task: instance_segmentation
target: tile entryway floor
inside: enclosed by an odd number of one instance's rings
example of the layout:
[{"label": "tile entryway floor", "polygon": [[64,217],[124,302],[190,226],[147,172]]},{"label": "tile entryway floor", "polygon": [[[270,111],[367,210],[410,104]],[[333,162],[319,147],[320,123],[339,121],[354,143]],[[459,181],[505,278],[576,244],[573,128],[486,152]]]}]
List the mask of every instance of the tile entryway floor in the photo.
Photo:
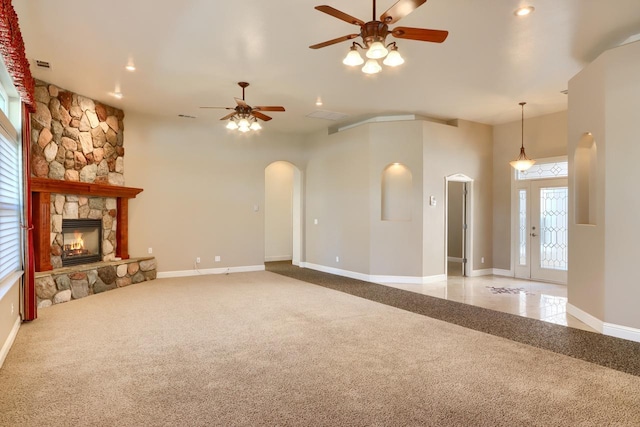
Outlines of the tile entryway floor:
[{"label": "tile entryway floor", "polygon": [[450,275],[447,280],[426,284],[410,284],[382,283],[385,285],[409,291],[508,313],[593,332],[597,332],[566,312],[567,296],[567,287],[562,285],[498,276],[463,277],[458,275]]}]

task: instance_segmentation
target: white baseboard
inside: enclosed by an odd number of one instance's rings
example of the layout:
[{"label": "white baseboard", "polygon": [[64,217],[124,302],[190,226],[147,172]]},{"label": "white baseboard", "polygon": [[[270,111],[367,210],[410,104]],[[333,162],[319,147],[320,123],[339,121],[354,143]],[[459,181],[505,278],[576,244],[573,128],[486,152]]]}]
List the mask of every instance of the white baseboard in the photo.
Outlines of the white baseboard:
[{"label": "white baseboard", "polygon": [[463,262],[463,258],[459,257],[456,257],[448,256],[447,261],[450,262],[456,262],[461,263]]},{"label": "white baseboard", "polygon": [[16,318],[14,325],[5,341],[0,350],[0,368],[2,367],[5,360],[9,352],[9,351],[13,344],[16,337],[21,324],[21,319],[19,315]]},{"label": "white baseboard", "polygon": [[628,327],[620,325],[613,324],[605,322],[603,326],[603,334],[607,335],[628,340],[638,342],[640,342],[640,329]]},{"label": "white baseboard", "polygon": [[580,309],[569,303],[566,303],[566,312],[597,331],[603,333],[604,326],[604,322],[588,313]]},{"label": "white baseboard", "polygon": [[424,284],[447,280],[445,275],[426,276],[422,277],[418,276],[399,276],[377,275],[371,275],[320,265],[306,262],[304,263],[300,263],[300,267],[305,268],[309,268],[315,270],[337,275],[375,283],[391,283],[414,284]]},{"label": "white baseboard", "polygon": [[369,281],[369,275],[361,273],[326,266],[305,262],[303,267],[301,262],[301,267],[306,268],[337,275],[365,281]]},{"label": "white baseboard", "polygon": [[225,267],[208,269],[189,270],[162,272],[158,272],[157,278],[168,278],[183,277],[204,275],[217,274],[221,274],[245,272],[265,271],[265,265],[255,265],[253,266]]},{"label": "white baseboard", "polygon": [[567,303],[566,307],[567,313],[575,317],[579,320],[591,327],[597,331],[606,335],[637,342],[640,342],[640,329],[605,322],[574,306],[574,305]]},{"label": "white baseboard", "polygon": [[265,262],[284,261],[290,261],[292,260],[292,256],[290,255],[281,255],[277,256],[265,256]]}]

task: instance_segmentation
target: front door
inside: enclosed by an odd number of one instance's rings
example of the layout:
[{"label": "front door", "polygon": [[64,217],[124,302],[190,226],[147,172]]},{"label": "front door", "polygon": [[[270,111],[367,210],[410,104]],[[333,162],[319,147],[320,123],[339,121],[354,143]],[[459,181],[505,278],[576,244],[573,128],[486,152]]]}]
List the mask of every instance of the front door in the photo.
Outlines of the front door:
[{"label": "front door", "polygon": [[568,256],[568,188],[566,179],[545,179],[539,180],[519,181],[517,185],[518,205],[518,224],[516,263],[515,272],[517,277],[560,283],[567,283]]}]

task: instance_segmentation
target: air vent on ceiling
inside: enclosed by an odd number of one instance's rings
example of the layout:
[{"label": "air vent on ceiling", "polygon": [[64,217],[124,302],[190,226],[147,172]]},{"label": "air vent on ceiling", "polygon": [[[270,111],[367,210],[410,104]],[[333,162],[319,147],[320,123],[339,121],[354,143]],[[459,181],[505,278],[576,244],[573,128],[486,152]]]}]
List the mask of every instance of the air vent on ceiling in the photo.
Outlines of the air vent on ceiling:
[{"label": "air vent on ceiling", "polygon": [[327,120],[336,121],[341,120],[349,116],[343,113],[334,112],[323,110],[316,110],[316,111],[309,113],[306,117],[323,119]]},{"label": "air vent on ceiling", "polygon": [[568,95],[568,89],[564,89],[566,90],[562,90],[561,93],[567,95]]},{"label": "air vent on ceiling", "polygon": [[49,62],[35,59],[37,60],[34,60],[36,67],[47,70],[51,70],[51,66]]},{"label": "air vent on ceiling", "polygon": [[197,117],[195,116],[187,115],[183,114],[179,114],[178,117],[185,118],[194,119]]}]

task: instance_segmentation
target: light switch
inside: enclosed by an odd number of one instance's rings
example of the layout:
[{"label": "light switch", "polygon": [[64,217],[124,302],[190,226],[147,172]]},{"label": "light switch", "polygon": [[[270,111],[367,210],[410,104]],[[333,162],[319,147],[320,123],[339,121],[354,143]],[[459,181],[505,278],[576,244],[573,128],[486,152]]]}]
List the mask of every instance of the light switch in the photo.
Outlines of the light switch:
[{"label": "light switch", "polygon": [[436,206],[436,200],[435,196],[430,196],[430,205],[432,206]]}]

